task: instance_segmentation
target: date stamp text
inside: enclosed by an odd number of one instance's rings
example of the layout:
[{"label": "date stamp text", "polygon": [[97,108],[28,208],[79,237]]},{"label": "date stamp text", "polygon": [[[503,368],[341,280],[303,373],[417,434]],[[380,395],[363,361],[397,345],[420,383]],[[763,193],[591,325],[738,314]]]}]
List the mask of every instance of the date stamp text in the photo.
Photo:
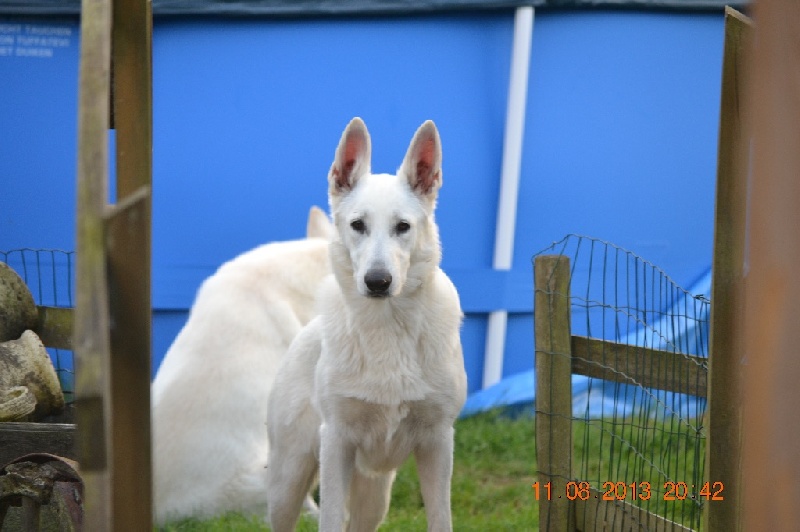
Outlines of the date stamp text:
[{"label": "date stamp text", "polygon": [[[621,481],[616,482],[608,481],[603,482],[600,489],[593,489],[590,482],[567,481],[564,493],[555,493],[551,482],[541,483],[537,481],[532,484],[535,499],[545,498],[549,500],[563,497],[569,500],[588,500],[592,497],[606,501],[625,500],[633,501],[638,500],[646,501],[654,497],[651,483],[646,481],[626,483]],[[656,495],[663,497],[663,501],[678,501],[704,499],[711,501],[719,501],[724,500],[723,492],[725,487],[722,482],[707,482],[698,485],[682,482],[666,481],[663,486],[663,491]]]}]

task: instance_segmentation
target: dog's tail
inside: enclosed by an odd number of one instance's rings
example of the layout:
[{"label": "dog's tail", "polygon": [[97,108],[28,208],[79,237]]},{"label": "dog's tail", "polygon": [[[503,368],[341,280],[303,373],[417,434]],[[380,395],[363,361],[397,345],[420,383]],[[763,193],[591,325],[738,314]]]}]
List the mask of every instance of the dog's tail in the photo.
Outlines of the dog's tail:
[{"label": "dog's tail", "polygon": [[322,209],[316,206],[312,206],[309,212],[307,224],[307,230],[306,234],[307,238],[321,238],[330,239],[333,234],[334,228],[331,221]]}]

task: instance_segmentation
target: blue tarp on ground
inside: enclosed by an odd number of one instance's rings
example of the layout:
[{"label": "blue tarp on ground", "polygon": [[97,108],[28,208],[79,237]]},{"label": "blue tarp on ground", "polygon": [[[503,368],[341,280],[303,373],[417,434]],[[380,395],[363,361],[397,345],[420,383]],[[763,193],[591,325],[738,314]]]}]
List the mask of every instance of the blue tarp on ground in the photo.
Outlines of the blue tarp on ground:
[{"label": "blue tarp on ground", "polygon": [[[705,409],[705,399],[688,395],[643,388],[637,386],[610,382],[578,375],[572,375],[573,415],[584,419],[608,417],[626,417],[646,411],[652,415],[659,417],[677,412],[684,418],[697,417]],[[506,408],[515,413],[533,413],[536,395],[535,369],[506,377],[495,385],[472,394],[468,399],[462,412],[462,418],[496,408]],[[692,354],[703,356],[707,351],[708,335],[695,331],[699,321],[686,319],[681,326],[667,328],[661,327],[657,324],[642,328],[616,341],[625,344],[650,347],[656,349],[667,349],[671,346],[691,345],[684,338],[698,336],[703,338],[704,344]],[[687,292],[692,295],[710,299],[712,275],[710,267]],[[674,330],[670,337],[656,336],[653,331]],[[680,313],[666,309],[665,316],[673,316]],[[683,305],[683,301],[676,301],[673,306],[678,308]]]}]

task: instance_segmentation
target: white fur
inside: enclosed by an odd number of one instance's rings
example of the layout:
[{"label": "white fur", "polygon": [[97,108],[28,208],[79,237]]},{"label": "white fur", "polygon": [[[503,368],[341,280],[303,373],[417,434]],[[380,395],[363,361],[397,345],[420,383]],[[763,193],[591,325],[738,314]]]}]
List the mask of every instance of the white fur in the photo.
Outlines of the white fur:
[{"label": "white fur", "polygon": [[451,531],[450,495],[453,443],[453,424],[465,401],[466,383],[459,333],[462,314],[455,286],[440,269],[440,245],[433,213],[441,177],[441,149],[437,130],[430,120],[418,129],[397,175],[370,174],[370,137],[363,122],[356,117],[343,133],[329,176],[329,196],[336,232],[329,249],[333,273],[320,290],[320,315],[312,320],[295,339],[276,377],[268,408],[270,448],[267,490],[272,531],[282,532],[294,529],[303,500],[320,469],[320,531],[375,531],[387,512],[395,470],[413,453],[416,459],[429,530]]},{"label": "white fur", "polygon": [[313,208],[309,214],[308,239],[267,244],[247,252],[221,266],[199,289],[187,322],[166,354],[153,383],[152,396],[155,519],[158,524],[186,517],[205,517],[234,510],[264,514],[265,469],[268,453],[266,407],[271,386],[280,362],[294,337],[315,314],[314,296],[322,280],[330,271],[327,249],[332,229],[330,222],[321,209]]}]

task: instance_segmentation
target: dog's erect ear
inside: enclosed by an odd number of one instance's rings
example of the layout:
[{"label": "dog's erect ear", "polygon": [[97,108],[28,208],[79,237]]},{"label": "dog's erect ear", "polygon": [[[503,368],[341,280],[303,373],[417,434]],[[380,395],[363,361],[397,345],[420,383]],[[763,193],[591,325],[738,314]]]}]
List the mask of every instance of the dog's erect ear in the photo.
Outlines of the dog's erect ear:
[{"label": "dog's erect ear", "polygon": [[352,189],[360,176],[369,173],[370,169],[371,145],[370,137],[365,124],[361,118],[356,117],[352,119],[343,133],[336,151],[335,158],[329,173],[329,190],[331,194],[335,194]]},{"label": "dog's erect ear", "polygon": [[442,182],[441,167],[442,153],[439,133],[434,123],[430,119],[421,125],[414,135],[400,170],[405,174],[412,189],[418,194],[435,196]]}]

